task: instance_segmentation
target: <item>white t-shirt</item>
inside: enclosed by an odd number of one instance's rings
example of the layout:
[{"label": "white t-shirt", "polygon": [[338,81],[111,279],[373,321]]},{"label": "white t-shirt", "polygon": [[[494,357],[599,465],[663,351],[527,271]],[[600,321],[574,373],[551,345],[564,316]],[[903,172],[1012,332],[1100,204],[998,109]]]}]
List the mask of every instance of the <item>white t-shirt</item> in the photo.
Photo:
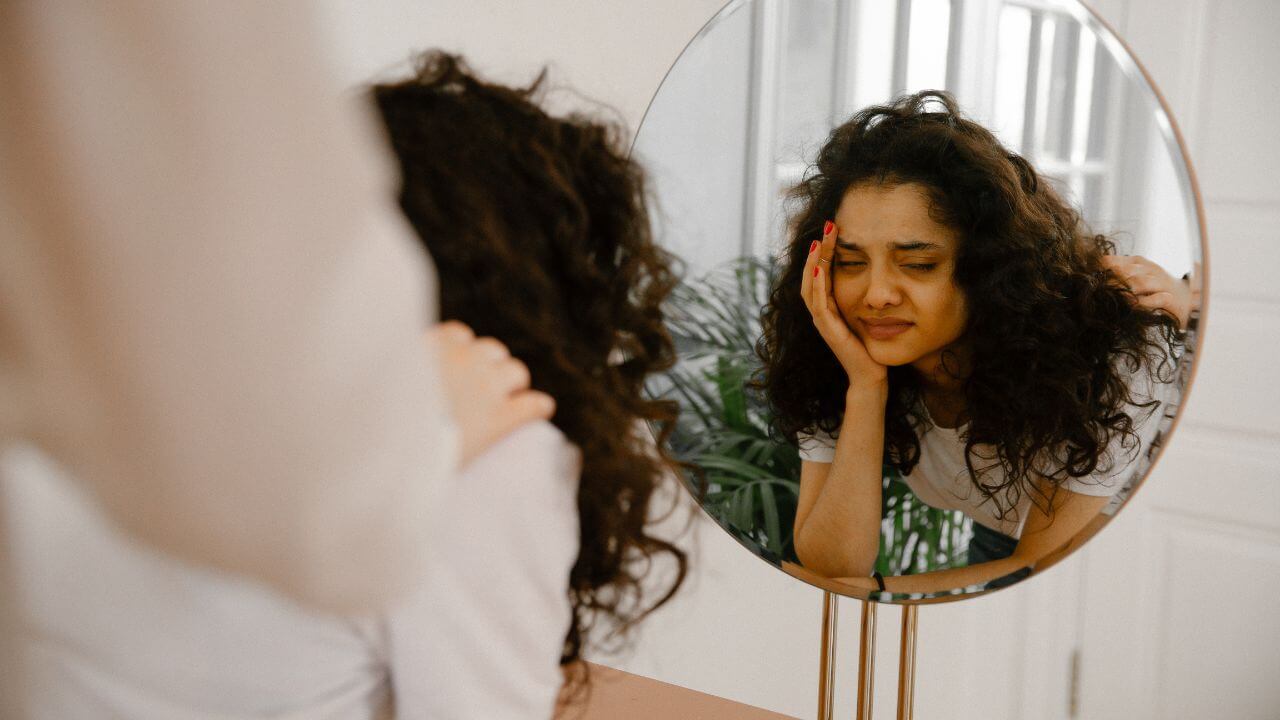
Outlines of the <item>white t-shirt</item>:
[{"label": "white t-shirt", "polygon": [[[920,435],[920,461],[903,479],[920,500],[935,508],[963,511],[976,522],[1014,538],[1019,538],[1031,503],[1031,496],[1023,491],[1015,504],[1007,494],[1002,517],[995,503],[984,497],[971,480],[965,460],[965,442],[962,428],[947,428],[936,426],[922,406],[927,429]],[[1174,400],[1173,383],[1156,383],[1144,372],[1131,378],[1131,391],[1135,400],[1153,399],[1160,403],[1146,408],[1131,406],[1126,411],[1133,420],[1139,443],[1119,437],[1114,440],[1096,473],[1085,478],[1069,478],[1060,486],[1069,491],[1090,496],[1111,497],[1124,488],[1140,458],[1146,453],[1157,433],[1166,405]],[[810,462],[832,463],[835,452],[835,441],[832,435],[820,431],[799,436],[800,458]],[[994,449],[980,444],[976,449],[975,466],[982,469],[984,459],[994,458]],[[988,470],[988,483],[1000,477],[1001,469]]]},{"label": "white t-shirt", "polygon": [[112,717],[151,720],[446,718],[550,718],[563,679],[558,664],[570,618],[567,577],[580,549],[576,497],[581,455],[550,423],[539,423],[519,430],[472,463],[437,499],[447,511],[435,513],[422,574],[427,582],[387,615],[357,618],[315,613],[263,585],[229,574],[185,564],[144,545],[117,529],[77,482],[31,447],[14,447],[0,461],[0,490],[5,494],[22,630],[20,650],[27,674],[31,718],[66,720]]}]

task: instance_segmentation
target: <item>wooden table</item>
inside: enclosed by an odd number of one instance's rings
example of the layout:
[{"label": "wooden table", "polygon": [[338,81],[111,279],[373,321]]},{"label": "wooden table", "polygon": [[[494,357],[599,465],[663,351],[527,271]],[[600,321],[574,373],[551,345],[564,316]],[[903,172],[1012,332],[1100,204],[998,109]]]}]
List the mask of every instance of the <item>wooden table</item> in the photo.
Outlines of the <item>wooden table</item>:
[{"label": "wooden table", "polygon": [[591,691],[585,709],[580,705],[568,707],[557,714],[556,720],[797,720],[792,717],[596,664],[589,664],[591,672]]}]

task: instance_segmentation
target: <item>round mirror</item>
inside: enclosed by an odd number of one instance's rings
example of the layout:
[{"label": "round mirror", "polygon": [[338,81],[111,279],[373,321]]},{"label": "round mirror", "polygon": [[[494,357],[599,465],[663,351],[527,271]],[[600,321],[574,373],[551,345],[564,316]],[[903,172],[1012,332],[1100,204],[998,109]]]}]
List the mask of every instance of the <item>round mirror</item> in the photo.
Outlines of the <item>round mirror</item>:
[{"label": "round mirror", "polygon": [[691,465],[686,482],[708,514],[752,553],[800,579],[842,594],[889,602],[953,601],[1010,585],[1057,562],[1098,532],[1132,496],[1165,445],[1185,399],[1203,327],[1204,230],[1194,178],[1165,103],[1124,45],[1089,9],[1067,0],[736,0],[705,26],[670,70],[646,113],[633,150],[652,172],[658,237],[685,262],[685,280],[668,307],[680,361],[651,391],[680,401],[682,416],[670,439],[672,453]]}]

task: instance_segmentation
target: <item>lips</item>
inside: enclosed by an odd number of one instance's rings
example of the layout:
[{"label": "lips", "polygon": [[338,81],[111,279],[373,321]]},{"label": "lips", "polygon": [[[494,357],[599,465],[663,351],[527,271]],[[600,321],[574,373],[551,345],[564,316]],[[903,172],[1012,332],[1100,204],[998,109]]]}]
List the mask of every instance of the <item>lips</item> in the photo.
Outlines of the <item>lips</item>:
[{"label": "lips", "polygon": [[867,336],[877,340],[888,340],[900,335],[914,326],[912,322],[897,318],[859,318],[858,322],[861,324]]}]

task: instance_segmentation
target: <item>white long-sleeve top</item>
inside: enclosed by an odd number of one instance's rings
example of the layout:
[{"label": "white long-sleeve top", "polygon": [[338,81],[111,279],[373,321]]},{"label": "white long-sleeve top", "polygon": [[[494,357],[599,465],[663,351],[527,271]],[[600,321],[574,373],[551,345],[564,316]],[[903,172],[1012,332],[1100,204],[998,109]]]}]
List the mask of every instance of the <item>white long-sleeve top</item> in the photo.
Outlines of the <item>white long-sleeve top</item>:
[{"label": "white long-sleeve top", "polygon": [[[428,263],[394,208],[392,174],[370,117],[353,106],[326,63],[313,8],[300,0],[259,3],[17,0],[0,4],[0,443],[33,443],[67,467],[82,490],[121,528],[178,558],[255,577],[316,607],[375,609],[415,585],[435,496],[453,478],[459,443],[422,333],[435,318],[434,283]],[[0,595],[5,594],[4,547],[0,542]]]},{"label": "white long-sleeve top", "polygon": [[561,680],[558,662],[569,623],[568,576],[579,548],[576,500],[580,454],[553,426],[540,422],[517,431],[471,464],[453,487],[435,497],[446,511],[433,514],[421,571],[429,580],[389,613],[352,618],[315,612],[260,584],[230,574],[189,565],[147,547],[116,529],[79,483],[45,455],[30,447],[13,447],[0,461],[0,480],[10,529],[22,627],[20,649],[27,673],[31,718],[69,720],[117,717],[141,720],[223,720],[257,718],[309,720],[378,718],[487,719],[550,718]]}]

